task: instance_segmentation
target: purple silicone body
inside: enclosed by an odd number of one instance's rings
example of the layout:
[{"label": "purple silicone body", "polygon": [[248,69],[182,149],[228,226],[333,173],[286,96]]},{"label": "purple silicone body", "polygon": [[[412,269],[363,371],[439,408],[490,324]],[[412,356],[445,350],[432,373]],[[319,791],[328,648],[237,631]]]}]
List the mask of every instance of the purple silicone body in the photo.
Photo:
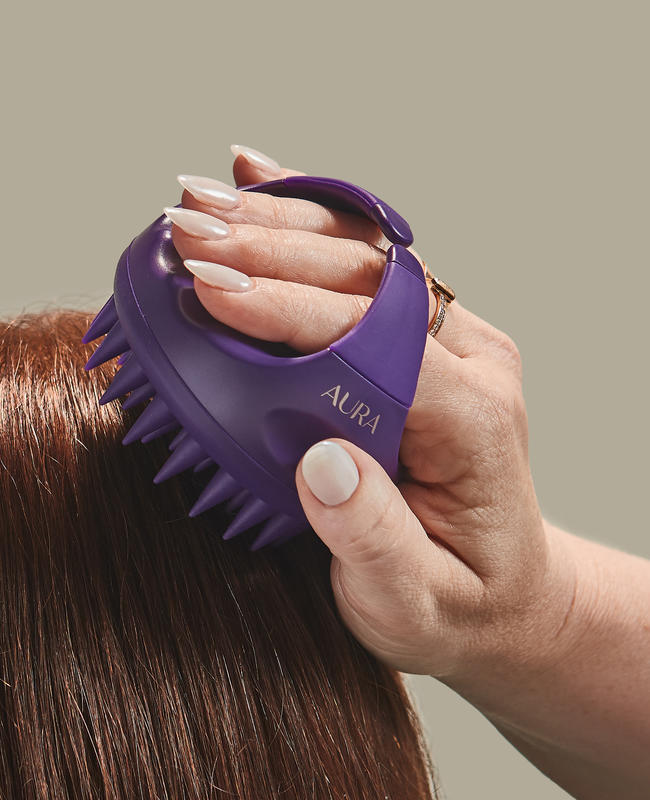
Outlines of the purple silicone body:
[{"label": "purple silicone body", "polygon": [[282,343],[270,343],[244,335],[212,318],[197,299],[191,276],[172,245],[170,220],[161,216],[131,242],[119,261],[114,282],[114,302],[121,333],[159,399],[206,456],[220,466],[254,497],[261,499],[273,513],[287,516],[284,529],[290,536],[309,526],[295,488],[295,469],[304,452],[314,443],[328,437],[342,437],[368,451],[396,481],[399,446],[408,409],[412,404],[425,344],[429,310],[428,290],[421,265],[406,248],[413,240],[409,225],[386,204],[367,191],[338,179],[296,175],[285,179],[237,187],[243,190],[309,199],[334,208],[370,216],[394,244],[389,248],[381,285],[365,315],[352,330],[324,350],[303,356]]}]

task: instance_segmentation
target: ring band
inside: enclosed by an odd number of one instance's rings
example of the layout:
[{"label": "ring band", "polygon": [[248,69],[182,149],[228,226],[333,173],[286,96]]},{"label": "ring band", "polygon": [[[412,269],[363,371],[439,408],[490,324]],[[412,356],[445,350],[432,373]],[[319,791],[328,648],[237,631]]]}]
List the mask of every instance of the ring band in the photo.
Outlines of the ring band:
[{"label": "ring band", "polygon": [[435,337],[445,319],[447,301],[443,294],[436,293],[436,308],[427,332],[433,337]]},{"label": "ring band", "polygon": [[426,263],[424,263],[425,275],[425,279],[431,291],[436,298],[436,307],[427,331],[430,336],[435,337],[443,323],[445,318],[447,305],[455,300],[455,292],[450,286],[433,275],[428,270]]}]

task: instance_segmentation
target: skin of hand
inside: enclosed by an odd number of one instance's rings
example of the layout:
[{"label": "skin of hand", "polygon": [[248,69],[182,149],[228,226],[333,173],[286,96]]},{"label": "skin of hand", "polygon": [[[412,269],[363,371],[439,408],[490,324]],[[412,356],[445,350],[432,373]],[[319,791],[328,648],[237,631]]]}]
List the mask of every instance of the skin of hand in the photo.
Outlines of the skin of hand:
[{"label": "skin of hand", "polygon": [[[529,468],[527,418],[522,392],[522,369],[519,353],[512,339],[454,301],[436,338],[428,337],[414,402],[408,414],[399,453],[406,476],[396,486],[368,453],[342,439],[334,439],[340,475],[358,472],[358,484],[344,502],[325,504],[309,489],[300,463],[296,471],[297,488],[310,524],[332,552],[331,583],[341,618],[363,645],[390,666],[405,672],[431,674],[448,682],[482,673],[487,663],[498,662],[505,648],[525,661],[531,644],[529,632],[545,622],[549,637],[561,625],[572,595],[571,575],[556,575]],[[227,222],[228,235],[208,239],[172,225],[173,242],[182,258],[221,264],[250,275],[253,285],[246,291],[226,291],[195,278],[195,288],[201,302],[215,318],[246,333],[269,341],[284,341],[303,353],[324,349],[364,316],[382,277],[388,243],[372,221],[300,199],[275,197],[261,193],[239,192],[239,206],[221,210],[186,190],[181,198],[183,207]],[[232,166],[237,186],[301,173],[294,170],[263,167],[239,155]]]},{"label": "skin of hand", "polygon": [[[418,384],[398,453],[406,475],[395,485],[371,455],[341,438],[315,444],[304,454],[296,470],[296,487],[312,528],[332,552],[331,584],[341,618],[360,642],[389,666],[405,672],[431,674],[473,703],[530,761],[579,799],[648,798],[650,723],[650,562],[574,536],[544,521],[536,498],[528,458],[528,424],[522,389],[522,360],[511,338],[454,301],[435,339],[428,335]],[[178,176],[185,189],[181,202],[192,218],[171,226],[174,246],[196,276],[194,285],[200,301],[217,320],[258,338],[285,342],[304,354],[325,348],[353,327],[365,313],[379,285],[389,244],[374,222],[305,200],[238,191],[212,179]],[[238,186],[304,173],[282,167],[257,151],[234,145],[233,176]],[[224,282],[209,269],[224,264],[229,291],[214,285]]]}]

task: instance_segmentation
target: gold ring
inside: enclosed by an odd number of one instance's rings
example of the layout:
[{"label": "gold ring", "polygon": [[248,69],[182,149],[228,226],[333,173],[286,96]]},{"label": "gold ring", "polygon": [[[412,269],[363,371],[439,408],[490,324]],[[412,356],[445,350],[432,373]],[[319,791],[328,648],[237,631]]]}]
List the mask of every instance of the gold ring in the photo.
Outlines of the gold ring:
[{"label": "gold ring", "polygon": [[427,265],[424,263],[423,267],[425,271],[425,279],[431,291],[436,298],[436,307],[433,315],[428,327],[427,332],[433,337],[435,337],[445,319],[447,305],[455,300],[455,292],[450,286],[429,272]]}]

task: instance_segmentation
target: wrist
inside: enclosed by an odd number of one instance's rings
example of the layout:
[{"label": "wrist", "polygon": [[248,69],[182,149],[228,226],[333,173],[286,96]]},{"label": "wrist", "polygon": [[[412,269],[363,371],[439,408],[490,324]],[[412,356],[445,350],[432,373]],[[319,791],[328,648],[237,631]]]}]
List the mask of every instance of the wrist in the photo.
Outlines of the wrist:
[{"label": "wrist", "polygon": [[552,671],[559,663],[567,663],[575,649],[577,639],[580,635],[581,624],[578,620],[585,605],[585,596],[591,594],[591,583],[589,563],[579,559],[575,550],[571,545],[567,533],[543,519],[548,558],[545,580],[537,608],[531,609],[531,618],[527,629],[529,635],[523,644],[524,658],[520,661],[527,674],[540,677]]},{"label": "wrist", "polygon": [[567,534],[543,519],[544,549],[538,560],[542,565],[531,578],[530,593],[522,607],[514,616],[506,615],[500,623],[485,631],[473,652],[467,656],[462,671],[444,682],[483,711],[493,711],[495,716],[509,717],[508,705],[517,706],[520,687],[523,693],[528,693],[530,687],[542,687],[547,680],[551,680],[555,664],[566,662],[574,648],[580,628],[575,618],[584,604],[581,596],[589,592],[589,583],[584,564],[579,563],[575,552],[567,540]]}]

